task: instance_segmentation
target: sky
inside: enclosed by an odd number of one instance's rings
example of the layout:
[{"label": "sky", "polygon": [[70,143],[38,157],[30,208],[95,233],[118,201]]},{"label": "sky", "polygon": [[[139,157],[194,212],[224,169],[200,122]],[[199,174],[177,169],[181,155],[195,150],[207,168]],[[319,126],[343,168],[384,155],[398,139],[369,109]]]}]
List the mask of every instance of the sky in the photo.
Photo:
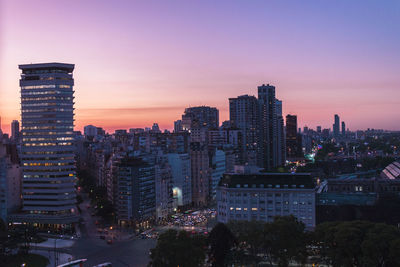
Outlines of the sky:
[{"label": "sky", "polygon": [[59,0],[0,0],[0,110],[3,131],[9,132],[10,121],[20,119],[19,64],[47,62],[74,63],[76,129],[81,131],[84,125],[92,124],[109,130],[150,126],[156,121],[162,129],[172,129],[174,120],[180,119],[185,107],[202,105],[215,106],[220,110],[220,122],[229,119],[228,98],[245,94],[257,95],[257,86],[268,83],[276,86],[276,96],[283,101],[283,114],[297,114],[299,126],[332,128],[334,114],[338,114],[351,130],[373,128],[400,130],[400,1],[346,1],[255,1],[234,0],[224,1],[161,0],[157,1]]}]

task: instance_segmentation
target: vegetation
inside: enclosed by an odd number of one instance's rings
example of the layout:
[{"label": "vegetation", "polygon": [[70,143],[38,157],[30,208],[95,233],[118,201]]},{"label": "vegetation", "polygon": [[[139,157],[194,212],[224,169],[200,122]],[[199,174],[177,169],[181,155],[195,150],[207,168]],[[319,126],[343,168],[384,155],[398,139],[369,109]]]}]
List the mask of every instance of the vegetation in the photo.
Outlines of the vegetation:
[{"label": "vegetation", "polygon": [[398,252],[400,248],[400,231],[394,226],[384,224],[361,221],[355,221],[351,222],[335,222],[325,223],[317,226],[313,234],[313,244],[322,262],[334,267],[338,266],[397,266],[400,261],[400,256]]},{"label": "vegetation", "polygon": [[112,223],[115,218],[114,208],[111,202],[107,199],[107,195],[106,188],[100,187],[95,186],[95,182],[93,177],[86,171],[78,171],[77,175],[79,179],[78,185],[82,187],[84,191],[88,193],[92,203],[92,205],[96,207],[96,215],[100,216],[105,221],[108,223]]},{"label": "vegetation", "polygon": [[276,217],[273,222],[268,223],[253,221],[249,222],[245,221],[232,222],[227,225],[220,223],[215,226],[207,238],[197,235],[191,235],[184,231],[178,232],[174,230],[170,230],[160,236],[156,247],[151,252],[151,261],[149,266],[203,266],[206,254],[208,254],[208,263],[213,267],[236,266],[258,266],[262,261],[263,265],[286,267],[295,264],[303,266],[307,263],[312,264],[323,264],[334,267],[397,266],[400,261],[400,231],[394,226],[381,223],[376,223],[364,221],[338,222],[329,222],[318,225],[314,231],[305,231],[304,225],[292,216],[286,217]]},{"label": "vegetation", "polygon": [[151,261],[148,266],[159,267],[174,267],[178,266],[185,267],[201,266],[205,259],[205,249],[206,241],[204,237],[199,235],[191,235],[185,231],[168,230],[168,231],[160,235],[156,247],[151,250]]},{"label": "vegetation", "polygon": [[237,239],[226,225],[222,223],[218,223],[211,231],[208,238],[208,242],[210,247],[209,252],[209,258],[212,265],[216,267],[225,266],[227,262],[227,258],[233,246],[237,244]]}]

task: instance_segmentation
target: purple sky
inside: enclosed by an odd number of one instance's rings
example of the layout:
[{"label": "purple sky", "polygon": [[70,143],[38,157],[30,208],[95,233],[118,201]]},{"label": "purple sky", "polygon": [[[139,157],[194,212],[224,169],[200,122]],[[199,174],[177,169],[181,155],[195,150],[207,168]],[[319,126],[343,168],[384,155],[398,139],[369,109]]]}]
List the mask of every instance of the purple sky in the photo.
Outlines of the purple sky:
[{"label": "purple sky", "polygon": [[154,122],[158,122],[161,128],[173,128],[173,121],[180,117],[186,106],[211,105],[220,109],[221,121],[228,119],[228,98],[244,94],[257,94],[256,87],[263,83],[275,84],[278,98],[283,101],[284,114],[297,114],[300,125],[332,127],[334,113],[338,113],[350,129],[380,128],[400,130],[400,1],[156,1],[87,1],[3,0],[0,6],[0,106],[3,128],[7,131],[11,120],[20,118],[19,109],[18,64],[53,61],[75,63],[76,119],[77,130],[89,123],[109,129],[150,126]]}]

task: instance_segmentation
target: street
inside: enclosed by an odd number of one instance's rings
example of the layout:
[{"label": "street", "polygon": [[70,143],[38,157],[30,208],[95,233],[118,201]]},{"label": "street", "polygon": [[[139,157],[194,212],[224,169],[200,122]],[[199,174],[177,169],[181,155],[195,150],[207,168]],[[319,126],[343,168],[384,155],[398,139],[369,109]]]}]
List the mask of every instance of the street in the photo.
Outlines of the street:
[{"label": "street", "polygon": [[[84,202],[80,205],[81,209],[81,215],[84,221],[80,228],[81,237],[76,240],[73,246],[62,250],[64,252],[73,255],[73,259],[87,258],[85,265],[90,267],[94,265],[106,262],[111,262],[115,267],[124,266],[138,267],[147,266],[149,259],[149,255],[150,249],[154,247],[156,243],[156,239],[140,239],[134,238],[128,233],[122,232],[118,229],[113,228],[106,231],[109,233],[98,233],[98,227],[95,223],[98,218],[91,216],[93,209],[92,207],[88,208],[90,202],[87,196],[84,196]],[[113,244],[107,244],[107,240],[111,239],[113,240]],[[100,235],[105,235],[105,240],[99,238]]]}]

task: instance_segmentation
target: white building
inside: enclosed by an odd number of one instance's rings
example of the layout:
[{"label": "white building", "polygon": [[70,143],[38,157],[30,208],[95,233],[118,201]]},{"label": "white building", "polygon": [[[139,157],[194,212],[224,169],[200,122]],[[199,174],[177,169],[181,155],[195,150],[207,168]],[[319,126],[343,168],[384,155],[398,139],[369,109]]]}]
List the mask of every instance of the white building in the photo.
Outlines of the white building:
[{"label": "white building", "polygon": [[232,221],[245,220],[249,221],[253,220],[271,222],[275,216],[281,216],[294,215],[298,220],[303,222],[307,228],[311,228],[315,227],[315,187],[310,174],[274,173],[266,173],[264,174],[225,174],[223,177],[217,190],[217,201],[218,221],[225,223]]}]

